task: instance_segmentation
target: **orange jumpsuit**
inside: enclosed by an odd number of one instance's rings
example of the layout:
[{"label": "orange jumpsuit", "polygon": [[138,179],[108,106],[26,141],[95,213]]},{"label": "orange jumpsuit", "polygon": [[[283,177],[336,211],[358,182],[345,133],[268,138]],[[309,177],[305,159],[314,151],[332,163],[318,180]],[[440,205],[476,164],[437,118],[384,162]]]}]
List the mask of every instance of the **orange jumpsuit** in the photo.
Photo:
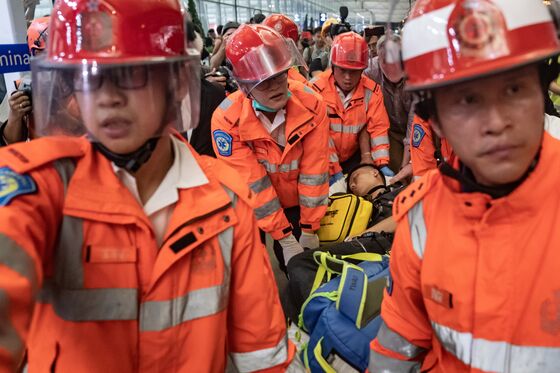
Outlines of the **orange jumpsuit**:
[{"label": "orange jumpsuit", "polygon": [[[354,92],[348,107],[345,109],[335,86],[334,76],[331,70],[327,70],[314,79],[313,83],[316,89],[322,96],[328,107],[328,114],[330,122],[330,134],[335,146],[339,161],[344,162],[353,156],[359,149],[359,133],[365,126],[370,136],[370,144],[373,161],[378,166],[389,164],[389,141],[388,136],[389,122],[380,87],[369,78],[363,75]],[[331,174],[336,172],[331,166]]]},{"label": "orange jumpsuit", "polygon": [[557,191],[560,180],[559,172],[550,172],[560,163],[560,142],[545,133],[538,163],[527,179],[508,196],[496,199],[482,193],[460,193],[458,182],[432,170],[399,195],[395,201],[393,217],[398,221],[391,257],[391,283],[384,297],[381,315],[385,323],[374,341],[369,372],[388,371],[392,372],[411,371],[422,364],[422,372],[557,372],[560,366],[560,277],[558,273],[560,258],[560,195]]},{"label": "orange jumpsuit", "polygon": [[250,192],[234,171],[219,161],[192,153],[208,179],[209,184],[180,190],[163,244],[158,248],[151,224],[138,202],[117,177],[109,160],[96,151],[86,139],[49,137],[4,148],[0,152],[0,338],[0,372],[13,371],[27,344],[29,371],[94,372],[224,372],[227,352],[241,371],[284,371],[295,353],[286,340],[285,322],[268,259],[254,225],[253,212],[249,205]]},{"label": "orange jumpsuit", "polygon": [[324,150],[328,148],[328,121],[325,105],[310,88],[291,80],[290,89],[292,95],[286,106],[285,135],[287,142],[284,150],[275,142],[256,116],[250,99],[238,92],[229,96],[214,113],[212,120],[213,145],[217,155],[238,171],[256,195],[254,206],[259,227],[264,231],[270,233],[274,240],[278,240],[289,235],[292,228],[282,209],[300,205],[301,211],[300,225],[302,229],[315,231],[319,229],[321,219],[326,211],[328,200],[328,180],[329,154]]},{"label": "orange jumpsuit", "polygon": [[297,67],[293,67],[288,70],[288,79],[295,81],[296,81],[312,88],[312,84],[299,72]]},{"label": "orange jumpsuit", "polygon": [[[429,170],[437,168],[437,161],[435,156],[436,148],[434,142],[433,131],[428,123],[415,115],[412,126],[412,134],[410,137],[410,150],[413,173],[414,178],[422,176]],[[442,157],[449,161],[452,156],[452,151],[451,147],[445,138],[440,138],[441,143],[440,148]]]}]

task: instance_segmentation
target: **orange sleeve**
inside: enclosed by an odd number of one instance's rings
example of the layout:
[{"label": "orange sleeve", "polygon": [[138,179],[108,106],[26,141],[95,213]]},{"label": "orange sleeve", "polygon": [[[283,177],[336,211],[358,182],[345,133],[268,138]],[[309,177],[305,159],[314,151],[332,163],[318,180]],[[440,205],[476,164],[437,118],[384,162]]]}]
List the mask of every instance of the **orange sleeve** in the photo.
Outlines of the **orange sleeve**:
[{"label": "orange sleeve", "polygon": [[[63,194],[59,176],[51,167],[29,174],[17,174],[35,186],[35,191],[29,193],[13,194],[22,184],[16,186],[14,177],[6,173],[7,167],[0,167],[0,340],[0,372],[15,371],[22,358],[37,293],[42,284],[47,258],[52,258],[52,252],[62,214]],[[14,198],[5,198],[11,194]]]},{"label": "orange sleeve", "polygon": [[325,213],[328,205],[329,181],[329,158],[332,154],[324,150],[329,148],[329,140],[330,136],[326,105],[324,102],[320,102],[317,117],[317,126],[302,139],[303,151],[303,155],[300,164],[300,173],[298,179],[298,185],[299,203],[301,210],[301,217],[300,224],[302,229],[315,231],[319,229],[321,220]]},{"label": "orange sleeve", "polygon": [[258,225],[263,231],[270,233],[273,239],[278,240],[287,236],[291,230],[291,226],[284,214],[280,201],[268,175],[265,168],[258,162],[257,158],[250,147],[245,143],[240,140],[237,131],[237,127],[233,129],[223,121],[220,109],[217,109],[212,118],[212,142],[215,154],[227,164],[237,171],[256,195],[253,206]]},{"label": "orange sleeve", "polygon": [[381,89],[374,89],[367,111],[367,130],[370,136],[372,158],[376,166],[387,165],[389,164],[389,140],[388,133],[390,124],[384,103]]},{"label": "orange sleeve", "polygon": [[426,351],[431,348],[432,330],[422,297],[420,276],[421,260],[413,249],[408,218],[403,218],[398,224],[392,248],[390,266],[390,284],[384,295],[381,316],[384,322],[376,338],[372,343],[372,353],[370,363],[370,371],[379,371],[388,367],[401,367],[398,369],[415,365],[420,365]]},{"label": "orange sleeve", "polygon": [[266,251],[261,242],[250,207],[242,201],[237,202],[236,213],[240,221],[234,228],[232,260],[232,272],[228,313],[228,338],[230,354],[235,365],[241,371],[251,371],[284,372],[293,359],[296,347],[287,340],[286,323],[269,259]]},{"label": "orange sleeve", "polygon": [[413,174],[416,178],[422,176],[429,170],[437,168],[437,162],[435,158],[435,148],[433,141],[432,131],[428,124],[415,115],[411,130],[410,143],[410,150]]}]

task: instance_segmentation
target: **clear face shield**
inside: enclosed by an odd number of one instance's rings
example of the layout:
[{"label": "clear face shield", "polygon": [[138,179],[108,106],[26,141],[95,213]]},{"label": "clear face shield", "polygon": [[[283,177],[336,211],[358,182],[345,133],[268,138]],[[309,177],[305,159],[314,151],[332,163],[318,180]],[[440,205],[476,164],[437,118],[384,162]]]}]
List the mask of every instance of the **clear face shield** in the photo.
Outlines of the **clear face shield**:
[{"label": "clear face shield", "polygon": [[86,134],[102,143],[104,139],[114,140],[122,137],[139,136],[151,138],[160,136],[171,127],[182,132],[197,127],[200,110],[200,56],[193,52],[190,56],[178,58],[173,60],[126,62],[122,64],[100,64],[93,61],[88,61],[82,64],[53,64],[42,57],[32,60],[34,112],[36,131],[39,136],[58,135],[80,136]]},{"label": "clear face shield", "polygon": [[233,70],[233,74],[238,83],[241,90],[248,96],[254,88],[268,79],[276,77],[294,66],[301,67],[307,70],[307,65],[298,50],[296,45],[293,40],[282,38],[268,44],[264,44],[251,50],[236,63]]}]

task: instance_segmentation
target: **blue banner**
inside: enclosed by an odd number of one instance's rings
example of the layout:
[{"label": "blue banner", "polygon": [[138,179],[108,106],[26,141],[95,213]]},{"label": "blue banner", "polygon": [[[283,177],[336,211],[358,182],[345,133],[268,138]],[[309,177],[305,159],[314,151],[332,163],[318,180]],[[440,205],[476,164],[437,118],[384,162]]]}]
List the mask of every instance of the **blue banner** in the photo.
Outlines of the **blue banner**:
[{"label": "blue banner", "polygon": [[21,72],[30,70],[30,62],[31,56],[27,44],[0,44],[0,74],[15,72]]}]

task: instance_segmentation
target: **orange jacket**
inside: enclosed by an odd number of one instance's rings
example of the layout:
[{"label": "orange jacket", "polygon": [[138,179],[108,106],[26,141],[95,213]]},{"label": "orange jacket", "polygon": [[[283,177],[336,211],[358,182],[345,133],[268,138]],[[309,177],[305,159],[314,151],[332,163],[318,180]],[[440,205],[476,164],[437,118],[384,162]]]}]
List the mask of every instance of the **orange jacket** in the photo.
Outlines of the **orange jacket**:
[{"label": "orange jacket", "polygon": [[305,85],[311,88],[312,88],[312,84],[298,71],[297,67],[293,67],[288,70],[288,79],[293,80],[291,81],[296,81]]},{"label": "orange jacket", "polygon": [[[437,161],[435,156],[436,148],[434,141],[434,134],[428,122],[425,121],[415,115],[412,126],[412,134],[410,137],[410,150],[413,173],[414,177],[417,178],[424,175],[429,170],[437,168]],[[452,156],[452,151],[451,147],[445,138],[440,138],[441,145],[440,146],[441,156],[448,161]]]},{"label": "orange jacket", "polygon": [[292,81],[289,86],[292,94],[286,107],[286,135],[287,145],[283,150],[276,144],[255,114],[251,99],[245,97],[241,91],[228,97],[214,113],[212,120],[213,144],[216,154],[239,172],[256,194],[255,205],[255,212],[260,228],[277,240],[287,236],[291,232],[291,227],[282,209],[300,205],[301,209],[301,228],[307,230],[317,231],[328,204],[328,154],[323,150],[328,148],[328,122],[325,105],[311,89],[299,83]]},{"label": "orange jacket", "polygon": [[330,133],[335,145],[340,162],[344,162],[354,155],[359,149],[359,133],[365,126],[370,136],[372,158],[377,166],[389,164],[389,141],[388,136],[389,122],[380,87],[369,78],[362,76],[361,80],[355,90],[348,108],[344,108],[335,85],[334,75],[330,69],[319,75],[313,82],[316,89],[322,96],[328,107],[328,114],[330,122]]},{"label": "orange jacket", "polygon": [[[293,348],[287,344],[285,322],[266,252],[261,244],[249,203],[249,190],[239,182],[237,174],[222,162],[193,154],[209,180],[208,184],[179,191],[179,200],[174,208],[163,244],[158,247],[149,221],[140,205],[115,174],[109,161],[93,149],[87,139],[51,137],[14,145],[0,150],[1,201],[6,204],[6,196],[14,196],[0,211],[0,372],[12,371],[27,341],[29,371],[94,372],[224,372],[227,351],[241,370],[283,371],[294,354]],[[29,328],[34,305],[33,321]]]},{"label": "orange jacket", "polygon": [[552,171],[560,161],[560,142],[545,133],[538,165],[525,181],[507,197],[495,199],[484,193],[461,193],[457,182],[433,169],[398,196],[395,201],[393,217],[398,221],[391,256],[391,272],[392,284],[384,297],[381,315],[385,323],[374,341],[369,371],[374,373],[391,366],[388,371],[409,371],[423,359],[422,371],[441,372],[556,372],[560,366],[560,279],[558,272],[560,237],[560,195],[557,191],[560,175]]}]

